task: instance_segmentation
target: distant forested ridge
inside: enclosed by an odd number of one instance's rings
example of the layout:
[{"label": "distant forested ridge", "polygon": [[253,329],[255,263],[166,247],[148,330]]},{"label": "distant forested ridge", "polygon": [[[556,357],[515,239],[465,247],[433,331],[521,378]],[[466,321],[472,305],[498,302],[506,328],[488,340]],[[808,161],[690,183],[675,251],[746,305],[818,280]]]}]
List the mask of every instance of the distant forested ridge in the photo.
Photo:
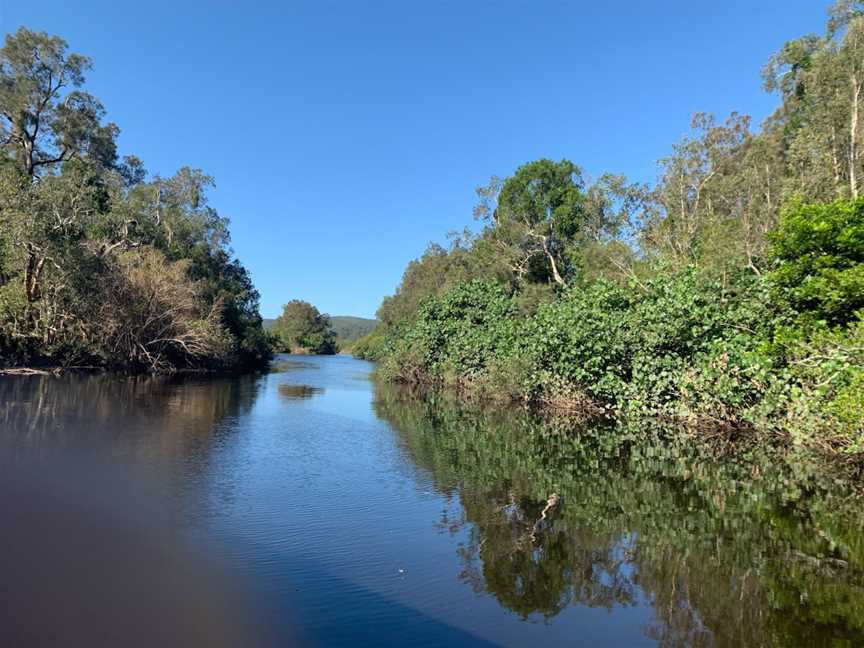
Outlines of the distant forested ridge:
[{"label": "distant forested ridge", "polygon": [[351,343],[370,333],[377,325],[377,320],[351,316],[331,316],[330,319],[332,327],[338,341],[341,342]]},{"label": "distant forested ridge", "polygon": [[778,108],[755,130],[747,116],[735,112],[721,122],[703,112],[693,116],[691,133],[675,144],[659,164],[659,180],[648,186],[608,172],[591,179],[572,161],[534,160],[479,189],[475,215],[482,229],[454,238],[448,247],[433,245],[407,267],[395,294],[384,299],[377,313],[381,325],[354,345],[355,355],[380,360],[378,374],[387,380],[451,386],[467,394],[638,417],[672,419],[694,426],[759,431],[788,443],[864,457],[864,137],[861,126],[864,97],[864,3],[841,0],[831,6],[825,31],[785,43],[762,69],[764,88],[778,97]]},{"label": "distant forested ridge", "polygon": [[151,371],[243,369],[263,366],[271,357],[270,340],[263,329],[258,310],[259,297],[244,266],[231,254],[227,219],[210,206],[206,195],[214,180],[199,169],[184,167],[171,176],[150,175],[136,156],[119,157],[117,146],[118,126],[105,120],[105,110],[99,100],[84,89],[85,75],[92,65],[89,58],[69,51],[62,38],[22,28],[7,37],[0,53],[0,367],[24,364],[81,365]]}]

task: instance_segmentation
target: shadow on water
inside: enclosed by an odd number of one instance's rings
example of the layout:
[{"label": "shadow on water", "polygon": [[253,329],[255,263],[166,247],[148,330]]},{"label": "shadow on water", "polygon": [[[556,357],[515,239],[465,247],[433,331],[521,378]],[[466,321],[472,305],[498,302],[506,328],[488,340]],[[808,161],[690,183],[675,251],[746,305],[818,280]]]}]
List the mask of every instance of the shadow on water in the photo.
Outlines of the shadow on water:
[{"label": "shadow on water", "polygon": [[[0,522],[4,531],[0,547],[0,572],[4,577],[0,595],[0,646],[62,645],[77,648],[100,646],[169,646],[248,647],[307,645],[386,646],[495,646],[490,642],[327,570],[325,564],[308,562],[302,566],[303,580],[276,585],[290,592],[265,598],[237,583],[236,575],[175,536],[167,519],[161,519],[121,472],[96,463],[82,463],[76,468],[49,462],[50,475],[46,476],[44,462],[39,468],[25,464],[0,476]],[[285,557],[258,549],[258,561],[279,563]],[[298,620],[295,599],[302,595],[307,613]],[[334,609],[333,597],[349,605]]]},{"label": "shadow on water", "polygon": [[653,619],[643,633],[661,645],[859,645],[864,639],[864,538],[860,503],[818,466],[744,448],[741,456],[718,460],[709,448],[691,439],[659,438],[659,433],[610,427],[580,427],[566,420],[542,419],[523,411],[471,408],[436,393],[419,398],[394,387],[378,386],[375,411],[398,431],[413,460],[430,471],[441,490],[454,496],[438,527],[448,532],[468,534],[458,551],[463,567],[457,579],[466,586],[493,595],[501,605],[524,618],[551,622],[573,605],[606,608],[650,606]]},{"label": "shadow on water", "polygon": [[0,377],[0,561],[0,645],[135,646],[172,645],[249,646],[272,645],[257,622],[242,585],[218,560],[177,533],[176,509],[159,470],[139,470],[140,466],[177,466],[184,470],[191,457],[206,461],[220,438],[222,421],[248,413],[259,389],[256,378],[208,379],[96,374],[87,375]]},{"label": "shadow on water", "polygon": [[239,582],[217,561],[179,537],[159,504],[140,492],[140,483],[123,471],[99,461],[79,460],[74,467],[65,461],[45,460],[36,463],[22,462],[0,474],[0,575],[0,646],[68,646],[75,648],[99,646],[207,646],[220,647],[273,645],[272,637]]},{"label": "shadow on water", "polygon": [[[280,636],[296,636],[301,645],[369,647],[382,648],[411,646],[417,648],[442,646],[488,648],[500,645],[400,602],[328,570],[324,564],[305,562],[300,569],[304,575],[303,581],[298,583],[282,583],[282,588],[292,590],[292,594],[278,597],[273,606],[266,611],[268,625]],[[302,620],[302,630],[298,631],[295,612],[292,601],[293,597],[303,597],[305,609]],[[263,553],[262,560],[280,561],[280,556]],[[345,604],[334,610],[334,598]]]}]

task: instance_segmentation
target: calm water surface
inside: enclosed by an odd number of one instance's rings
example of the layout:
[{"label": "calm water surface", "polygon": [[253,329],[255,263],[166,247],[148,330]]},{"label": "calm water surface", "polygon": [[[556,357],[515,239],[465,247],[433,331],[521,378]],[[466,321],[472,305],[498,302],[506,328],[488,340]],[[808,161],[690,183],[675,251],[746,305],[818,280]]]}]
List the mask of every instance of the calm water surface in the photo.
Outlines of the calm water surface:
[{"label": "calm water surface", "polygon": [[864,513],[847,485],[819,467],[744,451],[744,459],[710,459],[686,441],[652,445],[625,430],[543,420],[521,411],[469,408],[439,396],[416,397],[370,382],[371,364],[345,357],[280,357],[273,374],[243,378],[165,380],[139,376],[0,377],[0,529],[0,645],[93,645],[137,637],[141,644],[224,645],[419,646],[864,645]]}]

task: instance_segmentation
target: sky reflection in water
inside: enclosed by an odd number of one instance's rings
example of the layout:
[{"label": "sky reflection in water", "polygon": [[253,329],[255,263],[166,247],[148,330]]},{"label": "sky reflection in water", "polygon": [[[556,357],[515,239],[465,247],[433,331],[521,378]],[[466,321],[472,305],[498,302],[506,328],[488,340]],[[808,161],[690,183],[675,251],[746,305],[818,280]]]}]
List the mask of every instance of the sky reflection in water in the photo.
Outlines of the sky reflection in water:
[{"label": "sky reflection in water", "polygon": [[174,635],[188,645],[248,644],[349,645],[707,645],[829,645],[832,640],[864,641],[864,545],[861,516],[849,494],[815,466],[752,453],[746,462],[708,459],[691,443],[633,443],[633,431],[539,419],[519,410],[473,409],[436,394],[420,398],[370,382],[370,364],[339,357],[281,357],[275,372],[256,377],[170,380],[143,377],[87,376],[0,378],[0,472],[3,476],[2,522],[5,534],[0,571],[8,576],[0,598],[0,644],[12,634],[62,629],[69,645],[93,645],[93,638],[136,629],[142,646]]}]

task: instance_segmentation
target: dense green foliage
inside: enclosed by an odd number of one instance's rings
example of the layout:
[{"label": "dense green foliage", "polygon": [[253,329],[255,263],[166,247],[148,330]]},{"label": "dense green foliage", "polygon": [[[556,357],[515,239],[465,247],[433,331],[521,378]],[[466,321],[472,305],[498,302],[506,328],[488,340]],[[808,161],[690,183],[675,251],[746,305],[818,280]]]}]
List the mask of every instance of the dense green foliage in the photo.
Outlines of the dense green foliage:
[{"label": "dense green foliage", "polygon": [[533,280],[551,280],[562,286],[565,282],[562,274],[567,275],[566,242],[573,239],[583,228],[587,219],[586,198],[581,189],[580,169],[566,159],[557,163],[543,159],[523,165],[503,183],[497,198],[497,206],[492,213],[497,239],[508,243],[507,248],[515,252],[514,266]]},{"label": "dense green foliage", "polygon": [[[617,410],[647,414],[683,414],[682,404],[720,414],[720,406],[729,410],[724,418],[737,421],[740,407],[753,398],[747,381],[734,381],[727,392],[712,391],[712,403],[690,403],[686,392],[695,376],[706,380],[712,363],[734,351],[745,363],[770,328],[773,316],[758,283],[744,274],[735,286],[727,287],[690,269],[674,275],[659,275],[639,288],[622,286],[603,280],[570,288],[553,301],[540,305],[533,315],[520,314],[515,297],[496,283],[477,281],[457,287],[441,298],[426,300],[413,325],[391,347],[381,366],[382,375],[408,382],[441,381],[495,398],[499,396],[570,406],[584,405],[586,401]],[[746,369],[755,374],[771,369],[771,357]]]},{"label": "dense green foliage", "polygon": [[337,348],[335,335],[332,329],[330,319],[328,315],[320,313],[316,307],[309,303],[301,300],[293,300],[284,305],[282,314],[275,320],[272,331],[276,339],[276,348],[283,352],[321,354],[327,355],[336,353]]},{"label": "dense green foliage", "polygon": [[787,300],[797,312],[810,314],[817,319],[833,325],[848,324],[864,306],[864,200],[851,201],[838,201],[828,204],[796,205],[783,212],[778,230],[769,237],[772,244],[771,254],[778,263],[772,274],[772,281],[777,287],[779,297]]},{"label": "dense green foliage", "polygon": [[488,398],[512,399],[634,416],[664,416],[695,425],[722,425],[766,431],[799,443],[853,453],[864,451],[864,198],[859,197],[858,179],[864,171],[858,122],[864,72],[864,14],[857,3],[842,1],[833,6],[827,34],[788,43],[763,71],[767,90],[780,92],[782,104],[758,133],[752,133],[748,117],[734,114],[722,125],[703,113],[693,117],[693,134],[675,145],[654,187],[628,183],[622,176],[608,174],[589,184],[571,161],[537,160],[477,191],[481,201],[474,214],[485,224],[481,232],[460,237],[448,250],[435,246],[408,267],[395,296],[385,299],[378,314],[382,325],[354,347],[355,354],[380,361],[379,374],[385,378],[412,383],[442,383]]},{"label": "dense green foliage", "polygon": [[90,60],[68,52],[64,40],[21,28],[0,49],[0,336],[0,365],[31,363],[96,365],[137,370],[232,369],[261,366],[270,359],[270,342],[261,325],[257,293],[245,268],[230,254],[227,220],[207,204],[206,192],[214,181],[197,169],[183,168],[170,178],[149,177],[135,156],[116,157],[117,125],[103,123],[104,109],[97,99],[81,89]]}]

